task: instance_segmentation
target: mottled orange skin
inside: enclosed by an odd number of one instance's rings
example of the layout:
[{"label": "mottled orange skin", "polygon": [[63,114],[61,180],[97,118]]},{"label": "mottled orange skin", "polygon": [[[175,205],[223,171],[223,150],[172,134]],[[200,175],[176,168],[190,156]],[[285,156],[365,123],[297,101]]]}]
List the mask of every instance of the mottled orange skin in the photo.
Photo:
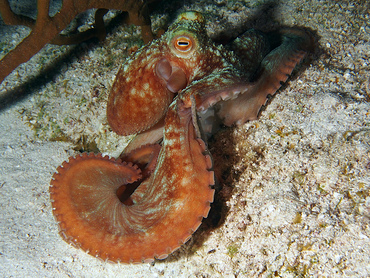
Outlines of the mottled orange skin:
[{"label": "mottled orange skin", "polygon": [[[188,12],[182,14],[162,37],[138,51],[120,70],[113,85],[107,108],[108,121],[114,131],[123,135],[139,133],[120,157],[128,163],[95,155],[83,155],[63,164],[53,176],[50,190],[54,213],[61,229],[61,233],[65,240],[105,260],[128,263],[149,262],[156,258],[163,259],[186,242],[208,214],[214,196],[212,162],[205,143],[200,137],[197,116],[197,112],[217,106],[218,115],[227,125],[243,123],[248,120],[255,119],[268,94],[274,94],[294,68],[305,56],[303,46],[310,43],[309,37],[302,32],[295,30],[285,32],[280,46],[272,50],[268,48],[264,35],[255,31],[247,32],[229,45],[228,50],[222,46],[217,46],[207,37],[203,17],[197,12]],[[163,138],[161,145],[155,143]]]},{"label": "mottled orange skin", "polygon": [[[117,133],[123,135],[132,134],[146,130],[152,126],[165,116],[167,110],[175,95],[167,88],[166,83],[156,72],[156,66],[158,62],[164,59],[170,62],[171,66],[179,68],[185,73],[187,82],[184,87],[196,80],[201,79],[218,69],[224,68],[226,62],[222,54],[206,35],[203,17],[198,14],[196,18],[190,20],[186,17],[178,19],[161,38],[145,46],[128,60],[119,71],[114,82],[108,101],[107,114],[108,121],[112,129]],[[182,35],[192,39],[192,49],[187,53],[179,51],[175,46],[176,38],[180,37],[181,40]]]},{"label": "mottled orange skin", "polygon": [[179,247],[189,239],[191,235],[200,225],[203,217],[207,217],[213,197],[215,191],[208,186],[214,183],[213,172],[209,170],[212,165],[209,155],[202,155],[205,151],[205,146],[203,142],[195,137],[189,109],[178,112],[177,105],[171,105],[166,118],[166,137],[159,156],[156,171],[140,187],[146,190],[136,190],[131,196],[134,204],[127,206],[122,204],[118,199],[115,192],[125,181],[132,182],[141,178],[139,170],[131,165],[123,164],[119,161],[95,156],[84,156],[73,159],[62,165],[54,176],[50,190],[53,203],[54,213],[59,223],[62,236],[66,240],[96,256],[106,260],[130,263],[141,262],[148,262],[156,258],[164,258]]},{"label": "mottled orange skin", "polygon": [[[108,105],[107,116],[112,127],[117,133],[127,134],[148,129],[166,115],[164,126],[164,139],[159,155],[151,155],[158,148],[135,145],[138,150],[123,154],[121,158],[136,164],[148,163],[148,169],[156,165],[154,172],[148,178],[144,168],[143,173],[135,166],[99,156],[83,156],[64,163],[53,177],[50,190],[54,213],[59,223],[63,239],[105,260],[129,263],[148,262],[157,258],[162,259],[185,243],[199,226],[203,217],[207,217],[215,191],[211,187],[214,183],[211,158],[206,152],[206,147],[203,141],[196,137],[190,108],[184,106],[180,100],[172,101],[175,94],[166,88],[166,80],[157,76],[155,66],[158,61],[165,59],[171,62],[172,68],[180,68],[186,74],[187,82],[191,82],[199,70],[204,75],[206,70],[199,66],[201,56],[195,55],[186,60],[170,53],[167,45],[158,46],[158,55],[147,55],[156,43],[140,52],[120,70],[112,89]],[[119,200],[131,186],[126,180],[138,186],[127,200]],[[196,23],[204,27],[204,21]],[[108,202],[98,201],[99,197]]]}]

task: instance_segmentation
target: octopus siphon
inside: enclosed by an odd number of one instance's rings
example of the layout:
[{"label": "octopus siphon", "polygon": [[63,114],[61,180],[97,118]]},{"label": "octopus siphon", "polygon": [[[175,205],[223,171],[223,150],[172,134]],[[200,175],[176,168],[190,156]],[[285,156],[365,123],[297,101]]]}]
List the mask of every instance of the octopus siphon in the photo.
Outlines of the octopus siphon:
[{"label": "octopus siphon", "polygon": [[261,106],[265,103],[268,95],[273,95],[300,61],[304,58],[312,44],[312,37],[304,31],[294,28],[287,28],[279,31],[279,44],[272,43],[267,34],[254,30],[249,30],[225,45],[217,45],[207,36],[204,17],[198,12],[181,13],[165,34],[139,50],[121,67],[112,86],[107,107],[107,120],[113,131],[121,135],[137,134],[117,159],[97,154],[82,154],[65,162],[58,168],[51,181],[50,191],[53,213],[59,225],[61,236],[68,242],[92,255],[108,261],[128,263],[151,262],[155,259],[163,259],[183,245],[199,227],[203,219],[207,217],[215,195],[213,163],[206,144],[207,137],[218,123],[229,126],[242,124],[247,121],[256,119]]}]

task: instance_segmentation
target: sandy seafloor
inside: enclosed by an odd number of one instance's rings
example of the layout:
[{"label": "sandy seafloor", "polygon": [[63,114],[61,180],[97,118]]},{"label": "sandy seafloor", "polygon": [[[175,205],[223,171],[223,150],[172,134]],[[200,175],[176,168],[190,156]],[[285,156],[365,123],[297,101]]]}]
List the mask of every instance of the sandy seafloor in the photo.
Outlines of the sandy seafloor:
[{"label": "sandy seafloor", "polygon": [[[58,165],[76,153],[75,149],[99,149],[106,154],[117,155],[124,147],[127,138],[119,138],[110,131],[105,118],[105,103],[115,75],[131,48],[141,43],[139,29],[134,26],[120,26],[113,29],[103,43],[86,43],[76,48],[69,47],[47,46],[29,62],[17,68],[0,86],[0,273],[1,277],[370,277],[370,47],[369,4],[364,1],[282,1],[271,7],[269,15],[260,13],[263,1],[204,1],[169,1],[152,12],[153,27],[156,32],[168,24],[171,14],[190,9],[201,11],[206,15],[208,32],[213,37],[237,33],[247,27],[260,27],[266,31],[281,25],[301,25],[316,31],[319,37],[319,47],[262,111],[258,119],[238,127],[221,131],[210,144],[218,171],[222,178],[218,204],[210,212],[210,221],[205,222],[186,245],[165,260],[147,264],[135,265],[115,264],[101,261],[65,243],[58,234],[58,228],[52,214],[48,188],[53,173]],[[25,27],[8,27],[0,23],[1,57],[17,44],[28,32]],[[11,1],[20,7],[27,13],[27,5],[20,1]]]}]

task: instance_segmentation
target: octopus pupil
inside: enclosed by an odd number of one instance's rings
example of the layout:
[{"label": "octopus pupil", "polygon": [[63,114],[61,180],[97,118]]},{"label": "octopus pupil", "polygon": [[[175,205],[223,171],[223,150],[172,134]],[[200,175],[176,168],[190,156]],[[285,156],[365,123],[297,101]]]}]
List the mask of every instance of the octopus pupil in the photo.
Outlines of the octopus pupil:
[{"label": "octopus pupil", "polygon": [[178,44],[180,46],[188,46],[189,44],[189,42],[185,41],[179,41]]}]

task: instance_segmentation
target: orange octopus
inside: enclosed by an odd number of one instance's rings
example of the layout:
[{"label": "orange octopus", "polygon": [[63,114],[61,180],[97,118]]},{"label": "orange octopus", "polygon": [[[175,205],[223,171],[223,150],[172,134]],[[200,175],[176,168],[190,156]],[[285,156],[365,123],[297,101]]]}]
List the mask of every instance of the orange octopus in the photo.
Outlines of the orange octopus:
[{"label": "orange octopus", "polygon": [[83,154],[62,164],[52,178],[50,190],[53,211],[60,228],[60,233],[67,242],[105,260],[128,263],[150,262],[156,259],[164,259],[188,240],[201,224],[203,218],[207,217],[214,197],[214,174],[212,168],[212,160],[202,135],[212,132],[209,126],[218,118],[226,125],[240,124],[256,118],[261,107],[266,101],[267,95],[274,94],[299,62],[304,58],[311,42],[311,37],[299,29],[285,29],[280,32],[280,44],[271,50],[268,37],[263,33],[253,30],[248,31],[227,45],[216,45],[206,36],[205,22],[201,14],[196,12],[187,12],[181,14],[162,37],[145,46],[123,65],[117,75],[108,101],[107,116],[111,128],[117,133],[123,135],[138,133],[118,159],[103,157],[99,154]]}]

